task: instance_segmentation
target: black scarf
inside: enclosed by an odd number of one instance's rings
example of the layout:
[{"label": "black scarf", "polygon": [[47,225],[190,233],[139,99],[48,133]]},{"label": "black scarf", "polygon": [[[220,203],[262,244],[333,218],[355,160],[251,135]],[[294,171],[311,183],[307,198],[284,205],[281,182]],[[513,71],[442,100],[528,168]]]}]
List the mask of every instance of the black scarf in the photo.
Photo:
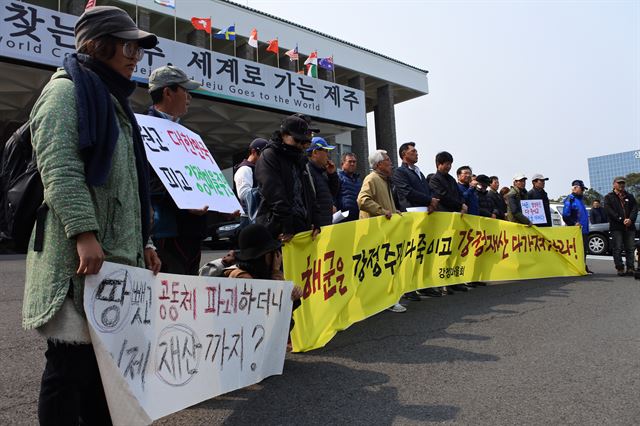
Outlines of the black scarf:
[{"label": "black scarf", "polygon": [[133,111],[130,106],[128,99],[136,87],[136,83],[126,78],[103,63],[83,54],[75,53],[66,57],[64,61],[64,68],[74,82],[77,107],[78,121],[79,148],[85,165],[85,176],[87,184],[91,186],[101,186],[106,183],[111,167],[113,155],[119,134],[115,109],[111,96],[115,97],[125,112],[131,124],[138,183],[138,189],[141,211],[141,222],[143,246],[147,242],[150,232],[149,168],[140,130]]}]

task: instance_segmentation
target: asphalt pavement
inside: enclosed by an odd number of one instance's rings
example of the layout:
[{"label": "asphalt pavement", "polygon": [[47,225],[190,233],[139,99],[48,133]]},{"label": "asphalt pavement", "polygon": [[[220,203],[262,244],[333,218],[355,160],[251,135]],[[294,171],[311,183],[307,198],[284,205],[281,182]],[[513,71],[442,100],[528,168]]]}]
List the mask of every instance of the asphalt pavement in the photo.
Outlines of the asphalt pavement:
[{"label": "asphalt pavement", "polygon": [[[516,425],[637,425],[640,421],[640,280],[616,276],[611,260],[588,260],[590,267],[597,273],[593,276],[504,282],[445,297],[406,303],[408,311],[402,314],[382,312],[338,334],[325,348],[302,354],[288,354],[283,375],[270,378],[255,385],[204,402],[158,421],[160,425],[347,424],[367,425],[416,424]],[[34,332],[26,332],[19,327],[24,275],[24,258],[0,256],[0,389],[0,424],[36,424],[37,397],[44,360],[44,341]],[[204,259],[216,257],[219,253],[208,253]]]}]

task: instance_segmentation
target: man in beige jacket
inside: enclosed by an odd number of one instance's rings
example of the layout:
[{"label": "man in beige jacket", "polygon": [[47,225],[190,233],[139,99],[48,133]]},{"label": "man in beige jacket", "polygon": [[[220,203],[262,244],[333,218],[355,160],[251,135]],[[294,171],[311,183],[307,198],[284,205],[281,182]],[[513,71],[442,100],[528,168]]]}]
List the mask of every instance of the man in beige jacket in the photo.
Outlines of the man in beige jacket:
[{"label": "man in beige jacket", "polygon": [[[391,219],[392,215],[396,213],[400,214],[396,207],[392,193],[391,182],[391,177],[393,174],[393,168],[391,160],[386,151],[382,150],[376,150],[368,157],[370,165],[373,170],[370,174],[365,177],[360,191],[357,198],[357,203],[360,210],[360,219],[364,219],[384,215],[387,219]],[[405,306],[397,303],[387,309],[393,312],[400,313],[407,311]]]}]

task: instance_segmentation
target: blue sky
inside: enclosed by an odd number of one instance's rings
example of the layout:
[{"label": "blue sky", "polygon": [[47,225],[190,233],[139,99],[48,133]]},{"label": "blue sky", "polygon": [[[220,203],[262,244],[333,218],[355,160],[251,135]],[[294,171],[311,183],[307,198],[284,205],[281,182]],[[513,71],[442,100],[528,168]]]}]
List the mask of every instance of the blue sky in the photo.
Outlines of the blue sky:
[{"label": "blue sky", "polygon": [[[588,180],[587,157],[640,148],[640,1],[339,1],[289,1],[245,0],[238,3],[287,19],[428,70],[430,94],[396,106],[396,127],[398,144],[411,140],[416,142],[420,153],[419,165],[426,172],[432,171],[435,152],[448,149],[454,156],[454,167],[469,164],[477,173],[496,174],[506,186],[515,172],[522,171],[528,175],[538,172],[548,175],[547,190],[553,198],[570,191],[570,181],[577,178]],[[374,147],[375,134],[370,130],[370,146]]]}]

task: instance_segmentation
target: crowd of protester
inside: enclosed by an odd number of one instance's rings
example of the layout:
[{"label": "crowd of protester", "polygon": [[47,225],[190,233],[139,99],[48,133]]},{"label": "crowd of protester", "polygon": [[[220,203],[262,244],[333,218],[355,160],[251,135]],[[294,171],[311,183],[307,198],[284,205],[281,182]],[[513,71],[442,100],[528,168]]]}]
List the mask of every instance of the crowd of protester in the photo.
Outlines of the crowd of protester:
[{"label": "crowd of protester", "polygon": [[[342,210],[347,221],[383,216],[387,219],[417,207],[429,212],[456,212],[533,226],[522,211],[521,200],[542,200],[548,222],[536,226],[551,226],[549,200],[544,188],[548,178],[540,174],[532,175],[532,189],[526,190],[527,176],[516,173],[510,188],[501,187],[497,176],[473,173],[471,166],[463,165],[452,174],[453,155],[442,151],[435,156],[435,170],[425,176],[418,166],[418,152],[413,141],[399,146],[400,167],[395,168],[388,152],[376,149],[366,160],[348,152],[341,156],[340,171],[330,156],[333,147],[312,128],[310,118],[300,113],[285,118],[269,139],[256,138],[249,145],[246,159],[235,168],[234,187],[243,210],[238,249],[200,268],[200,244],[206,224],[204,217],[210,206],[188,211],[178,208],[148,164],[139,129],[128,99],[137,85],[130,79],[145,50],[157,46],[157,36],[140,30],[125,11],[111,6],[96,6],[84,12],[74,27],[77,52],[64,59],[64,68],[55,73],[34,106],[30,119],[33,147],[43,184],[46,206],[44,236],[33,235],[28,253],[22,326],[36,330],[47,339],[46,365],[41,384],[38,413],[41,424],[110,424],[110,419],[83,307],[84,276],[98,273],[105,260],[170,273],[269,279],[283,279],[280,247],[302,231],[311,231],[312,238],[333,222],[334,213]],[[634,272],[633,249],[637,206],[633,196],[624,190],[624,178],[616,178],[613,191],[604,198],[604,207],[593,205],[592,222],[609,221],[614,239],[614,263],[620,276]],[[200,85],[175,66],[165,66],[153,71],[149,80],[150,104],[147,114],[176,122],[187,113],[191,94]],[[590,222],[583,201],[584,182],[576,179],[564,204],[563,220],[569,225],[579,225],[586,236]],[[428,288],[403,295],[403,300],[416,302],[425,297],[439,297],[485,285],[479,281],[442,288]],[[364,179],[356,173],[358,161],[368,161],[371,171]],[[301,289],[295,286],[291,295],[295,307],[300,304]],[[403,313],[407,308],[399,301],[388,309]],[[620,254],[626,252],[626,271]],[[40,248],[33,245],[40,238]]]}]

